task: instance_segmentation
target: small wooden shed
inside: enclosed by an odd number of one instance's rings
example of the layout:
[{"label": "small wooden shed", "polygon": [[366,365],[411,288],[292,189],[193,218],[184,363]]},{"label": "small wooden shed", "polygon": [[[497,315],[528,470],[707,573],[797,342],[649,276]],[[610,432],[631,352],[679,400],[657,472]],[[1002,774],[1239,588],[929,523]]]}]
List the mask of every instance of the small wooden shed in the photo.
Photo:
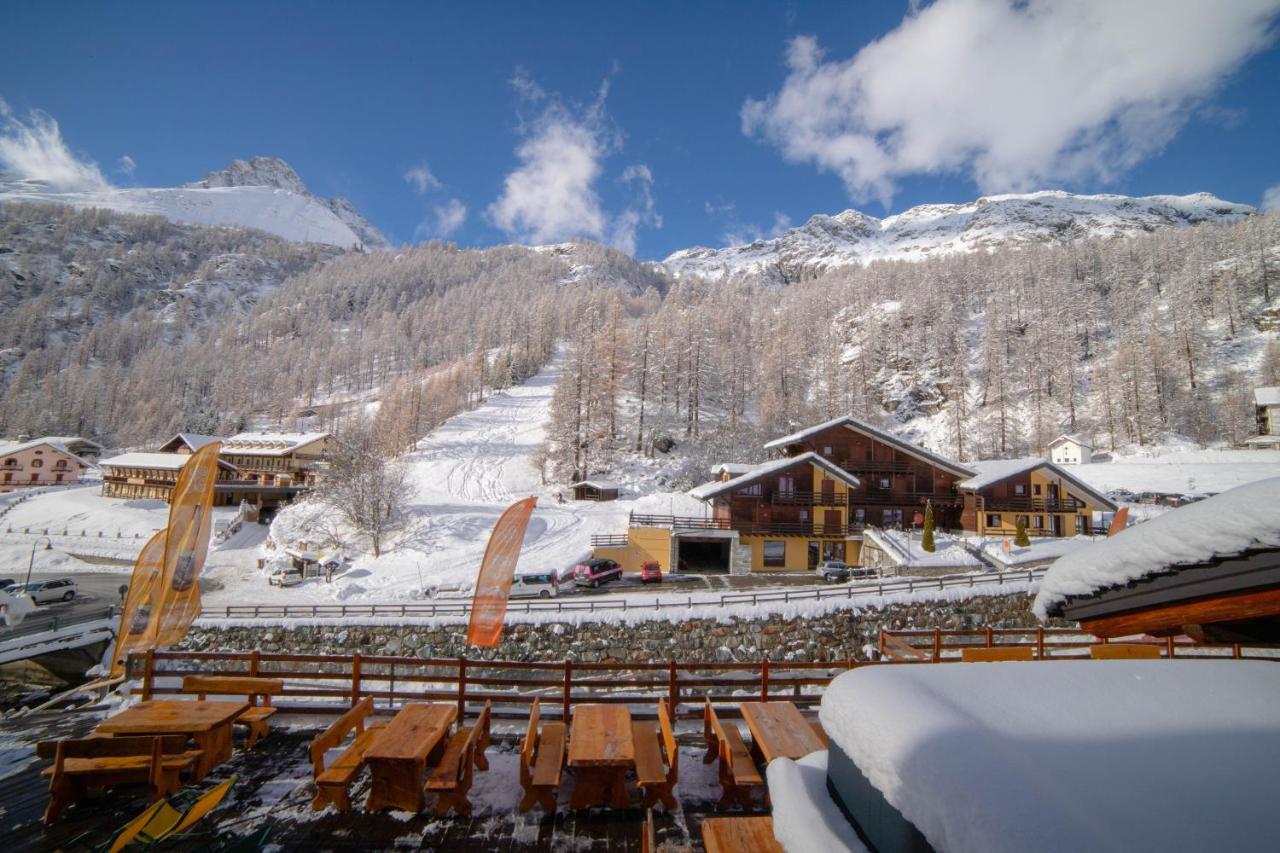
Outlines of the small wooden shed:
[{"label": "small wooden shed", "polygon": [[611,481],[596,479],[590,479],[577,482],[572,485],[574,499],[582,501],[610,501],[618,499],[620,491],[620,485]]}]

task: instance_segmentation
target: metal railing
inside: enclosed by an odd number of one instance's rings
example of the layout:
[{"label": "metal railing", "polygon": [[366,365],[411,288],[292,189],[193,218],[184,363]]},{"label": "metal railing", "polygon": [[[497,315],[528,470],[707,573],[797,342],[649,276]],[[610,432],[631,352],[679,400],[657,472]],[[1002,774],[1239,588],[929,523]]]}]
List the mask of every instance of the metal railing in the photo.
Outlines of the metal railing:
[{"label": "metal railing", "polygon": [[629,537],[625,534],[595,534],[590,537],[590,543],[592,547],[624,547],[629,545]]},{"label": "metal railing", "polygon": [[[697,607],[727,607],[737,605],[871,598],[892,594],[960,588],[989,588],[1038,580],[1046,570],[1040,569],[947,576],[936,578],[915,578],[812,588],[731,592],[718,595],[606,596],[602,597],[510,600],[506,612],[521,614],[556,614],[684,611]],[[381,618],[385,617],[406,618],[470,617],[471,599],[451,601],[351,604],[248,604],[201,608],[200,619],[246,619]]]},{"label": "metal railing", "polygon": [[44,616],[38,613],[29,616],[16,626],[0,628],[0,643],[17,637],[56,631],[72,626],[114,619],[116,612],[114,606],[107,606],[93,610],[67,616],[58,615],[52,616]]},{"label": "metal railing", "polygon": [[[966,630],[923,629],[881,630],[878,645],[880,656],[888,661],[941,663],[961,661],[964,649],[988,648],[1031,647],[1036,660],[1088,658],[1090,646],[1109,643],[1106,639],[1075,628],[985,628]],[[1124,644],[1150,645],[1158,648],[1163,658],[1252,658],[1280,660],[1280,650],[1237,643],[1233,644],[1198,643],[1186,637],[1148,638],[1124,640]]]}]

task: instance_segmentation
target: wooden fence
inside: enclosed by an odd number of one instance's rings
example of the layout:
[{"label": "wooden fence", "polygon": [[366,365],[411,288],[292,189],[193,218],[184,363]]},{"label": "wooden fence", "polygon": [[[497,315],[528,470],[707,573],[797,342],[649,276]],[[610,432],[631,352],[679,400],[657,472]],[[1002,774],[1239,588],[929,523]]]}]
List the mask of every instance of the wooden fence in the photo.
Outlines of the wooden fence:
[{"label": "wooden fence", "polygon": [[[760,661],[719,663],[703,662],[608,663],[499,661],[464,658],[419,658],[355,655],[306,655],[241,652],[150,651],[130,657],[130,674],[140,680],[143,698],[179,693],[181,675],[245,675],[283,679],[286,688],[272,704],[288,713],[338,714],[366,696],[374,698],[376,713],[393,714],[405,701],[456,702],[461,716],[470,703],[492,702],[496,719],[525,719],[534,699],[541,700],[545,712],[568,719],[576,703],[630,704],[636,717],[653,717],[659,700],[667,700],[680,719],[700,718],[705,697],[734,717],[741,702],[786,699],[805,709],[819,704],[823,690],[837,674],[859,667],[959,661],[960,648],[980,646],[1035,645],[1040,658],[1082,657],[1097,639],[1074,629],[984,629],[970,631],[884,631],[880,637],[881,661],[875,662],[847,659],[817,662]],[[1245,657],[1243,647],[1203,645],[1170,640],[1159,643],[1171,657]],[[1247,656],[1271,659],[1280,652],[1251,648]]]}]

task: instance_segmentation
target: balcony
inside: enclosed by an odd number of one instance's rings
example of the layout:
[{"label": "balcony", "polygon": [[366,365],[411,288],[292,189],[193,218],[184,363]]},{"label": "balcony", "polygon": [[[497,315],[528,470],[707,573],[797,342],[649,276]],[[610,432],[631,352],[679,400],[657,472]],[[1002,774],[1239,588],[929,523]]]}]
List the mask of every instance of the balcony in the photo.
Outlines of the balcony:
[{"label": "balcony", "polygon": [[827,524],[823,521],[759,522],[749,519],[732,519],[634,514],[630,515],[630,525],[640,527],[660,527],[689,530],[733,530],[744,536],[794,536],[812,538],[841,538],[860,533],[865,527],[864,523],[856,522],[845,524]]},{"label": "balcony", "polygon": [[771,497],[771,504],[781,506],[797,506],[808,507],[812,506],[841,507],[846,505],[845,493],[829,493],[806,491],[775,492]]},{"label": "balcony", "polygon": [[977,503],[977,510],[981,512],[990,511],[1005,511],[1023,513],[1076,513],[1086,511],[1087,505],[1072,498],[1054,500],[1045,498],[1018,496],[1009,497],[980,497]]},{"label": "balcony", "polygon": [[960,497],[954,493],[942,493],[910,490],[896,492],[874,488],[870,488],[862,492],[855,492],[850,495],[850,504],[855,505],[881,505],[922,506],[928,501],[932,501],[935,505],[942,506],[960,503]]}]

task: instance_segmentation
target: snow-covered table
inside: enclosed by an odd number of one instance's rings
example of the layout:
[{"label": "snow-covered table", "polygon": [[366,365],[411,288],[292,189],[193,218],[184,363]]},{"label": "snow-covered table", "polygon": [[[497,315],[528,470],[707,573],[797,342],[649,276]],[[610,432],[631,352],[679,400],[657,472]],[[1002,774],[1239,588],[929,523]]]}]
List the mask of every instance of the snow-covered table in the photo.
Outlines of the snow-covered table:
[{"label": "snow-covered table", "polygon": [[1014,851],[1271,851],[1280,848],[1280,781],[1280,665],[1262,661],[1211,661],[1126,660],[866,667],[838,676],[824,696],[819,717],[830,739],[829,778],[835,791],[879,850],[910,849],[876,837],[876,822],[902,842],[901,825],[883,817],[894,810],[936,850],[951,853]]}]

